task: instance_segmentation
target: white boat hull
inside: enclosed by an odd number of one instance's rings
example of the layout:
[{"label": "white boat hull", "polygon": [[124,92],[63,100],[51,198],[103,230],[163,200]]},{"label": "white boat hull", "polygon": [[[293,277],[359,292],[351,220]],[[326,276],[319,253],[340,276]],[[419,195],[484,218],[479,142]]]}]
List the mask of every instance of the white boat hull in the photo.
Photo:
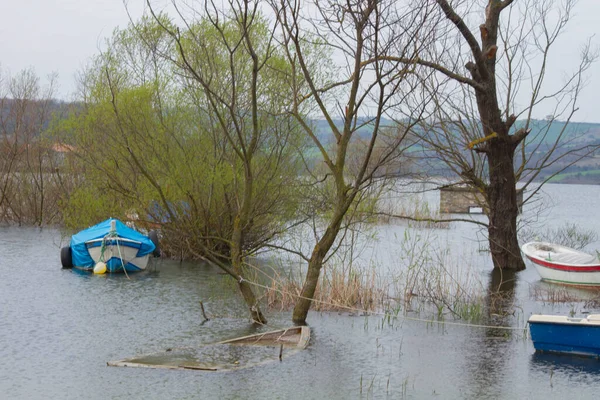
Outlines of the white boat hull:
[{"label": "white boat hull", "polygon": [[89,253],[94,262],[104,261],[111,271],[122,269],[124,265],[127,271],[145,270],[149,261],[150,254],[138,257],[140,243],[129,239],[120,238],[117,240],[111,240],[104,244],[104,253],[102,253],[102,239],[85,242]]},{"label": "white boat hull", "polygon": [[522,246],[522,250],[529,260],[533,262],[539,274],[543,280],[571,285],[584,286],[600,286],[600,261],[596,256],[563,246],[554,244],[539,242],[531,242]]}]

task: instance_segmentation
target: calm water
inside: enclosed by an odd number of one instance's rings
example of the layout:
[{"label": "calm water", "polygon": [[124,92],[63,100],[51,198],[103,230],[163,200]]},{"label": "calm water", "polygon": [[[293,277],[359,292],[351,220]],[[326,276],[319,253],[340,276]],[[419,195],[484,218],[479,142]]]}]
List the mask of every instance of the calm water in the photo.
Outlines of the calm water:
[{"label": "calm water", "polygon": [[[60,232],[48,229],[0,228],[0,399],[217,399],[301,399],[396,398],[423,399],[485,398],[496,399],[594,399],[600,388],[600,362],[592,359],[535,354],[531,341],[523,332],[464,326],[448,326],[409,320],[398,320],[389,325],[378,316],[355,316],[344,313],[310,313],[309,320],[313,336],[308,349],[283,360],[233,372],[177,371],[107,367],[105,362],[174,347],[193,346],[254,332],[226,276],[206,265],[159,261],[149,271],[132,276],[95,276],[60,269],[59,252],[61,241]],[[560,226],[568,221],[599,232],[596,211],[600,203],[600,187],[548,185],[543,216],[527,211],[525,217],[537,221],[537,230]],[[531,289],[546,287],[530,264],[527,270],[519,274],[514,288],[515,315],[491,318],[492,324],[520,327],[531,313],[600,312],[578,303],[553,306],[530,300]],[[384,268],[393,268],[397,246],[394,241],[403,235],[405,226],[393,225],[380,229],[378,243],[364,251],[363,257],[387,263]],[[457,225],[435,233],[442,243],[472,249],[478,247],[478,236],[470,226]],[[484,283],[491,279],[489,255],[473,255],[465,250]],[[289,326],[290,314],[269,312],[270,329]],[[201,300],[212,318],[204,324],[199,305]]]}]

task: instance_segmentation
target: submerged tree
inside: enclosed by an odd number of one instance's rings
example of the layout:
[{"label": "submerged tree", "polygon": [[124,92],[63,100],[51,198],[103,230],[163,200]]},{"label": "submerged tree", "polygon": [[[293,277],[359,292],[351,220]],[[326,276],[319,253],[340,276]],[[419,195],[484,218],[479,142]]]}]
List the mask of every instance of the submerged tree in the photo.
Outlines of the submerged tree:
[{"label": "submerged tree", "polygon": [[[325,198],[311,203],[321,205],[320,219],[312,224],[315,242],[310,255],[303,256],[307,263],[307,271],[301,293],[293,312],[293,320],[298,323],[305,322],[318,284],[322,269],[331,253],[360,213],[361,202],[373,186],[384,166],[397,159],[407,146],[404,139],[423,111],[423,103],[408,104],[407,99],[418,83],[414,79],[415,65],[399,67],[399,61],[390,62],[386,58],[392,50],[402,49],[404,56],[409,60],[417,56],[428,37],[421,30],[423,16],[418,10],[402,2],[389,1],[321,2],[283,0],[271,2],[281,24],[282,38],[292,70],[290,80],[294,101],[289,111],[297,120],[316,147],[321,164],[309,172],[315,181],[312,185],[326,188]],[[404,124],[400,129],[391,130],[385,127],[384,117],[391,107],[402,107],[406,110]],[[315,47],[322,54],[330,54],[333,65],[331,75],[323,71],[324,59],[314,58]],[[317,115],[326,121],[326,131],[319,130],[305,115]],[[423,5],[421,10],[426,15],[427,7]]]},{"label": "submerged tree", "polygon": [[[525,268],[517,237],[517,218],[520,210],[517,201],[517,183],[521,182],[523,191],[547,168],[562,161],[562,166],[553,173],[558,173],[597,149],[594,145],[578,145],[567,126],[577,109],[577,98],[584,85],[584,74],[595,58],[587,44],[583,50],[578,67],[564,82],[558,84],[547,82],[551,51],[571,16],[575,1],[567,0],[559,5],[553,0],[536,1],[490,0],[483,2],[435,0],[440,14],[430,27],[437,37],[436,44],[419,55],[418,60],[406,59],[407,63],[415,62],[436,72],[430,79],[424,80],[427,90],[425,94],[436,101],[435,116],[416,131],[444,165],[460,177],[460,181],[482,194],[489,221],[487,225],[489,244],[495,268],[521,270]],[[532,116],[537,107],[550,105],[555,109],[546,121],[533,121]],[[477,16],[482,16],[482,24],[476,27]],[[539,187],[527,195],[530,199]]]},{"label": "submerged tree", "polygon": [[[224,239],[229,244],[231,269],[213,254],[206,253],[206,258],[221,267],[236,279],[241,293],[249,308],[253,321],[266,323],[251,285],[244,277],[244,262],[254,249],[248,247],[249,236],[255,231],[258,220],[265,217],[276,218],[274,210],[292,210],[289,195],[292,191],[294,178],[289,174],[290,144],[296,137],[296,125],[282,113],[290,100],[285,83],[285,60],[273,39],[273,28],[259,11],[259,2],[255,1],[229,2],[223,9],[207,3],[203,11],[195,10],[192,17],[185,16],[175,3],[174,6],[186,26],[183,31],[166,22],[150,8],[153,17],[174,44],[175,53],[161,53],[181,75],[188,90],[196,90],[197,100],[210,119],[218,142],[224,146],[223,158],[241,169],[235,183],[238,189],[231,205],[234,209],[231,235]],[[263,233],[263,244],[278,232],[270,230]],[[269,199],[268,193],[276,195]]]}]

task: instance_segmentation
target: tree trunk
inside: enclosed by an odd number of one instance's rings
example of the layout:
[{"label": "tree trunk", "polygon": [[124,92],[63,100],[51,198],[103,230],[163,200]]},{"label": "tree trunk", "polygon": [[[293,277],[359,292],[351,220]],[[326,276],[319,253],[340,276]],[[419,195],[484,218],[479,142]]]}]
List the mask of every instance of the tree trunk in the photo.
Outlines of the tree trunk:
[{"label": "tree trunk", "polygon": [[251,286],[247,282],[243,281],[238,283],[238,287],[246,303],[249,307],[250,314],[253,321],[260,324],[266,324],[267,320],[262,313],[259,306]]},{"label": "tree trunk", "polygon": [[[267,320],[262,313],[251,286],[246,281],[238,282],[238,287],[243,298],[249,308],[249,310],[252,320],[257,323],[266,324]],[[235,273],[239,276],[243,277],[242,264],[243,261],[241,249],[242,239],[242,228],[237,217],[234,225],[234,229],[232,237],[232,266]]]},{"label": "tree trunk", "polygon": [[296,303],[293,311],[292,318],[293,322],[297,324],[305,324],[308,313],[311,306],[319,279],[323,261],[321,256],[316,257],[314,252],[308,264],[308,268],[303,287],[300,296],[301,296]]},{"label": "tree trunk", "polygon": [[486,192],[489,209],[489,218],[488,237],[494,268],[519,271],[525,269],[525,264],[522,258],[517,235],[517,219],[519,211],[517,200],[513,161],[514,150],[509,143],[498,140],[488,153],[490,182]]},{"label": "tree trunk", "polygon": [[308,264],[307,272],[303,287],[299,298],[294,308],[292,318],[293,322],[297,324],[305,324],[308,313],[311,306],[319,279],[321,270],[323,265],[323,261],[334,243],[340,228],[343,216],[345,211],[340,212],[339,209],[323,236],[315,246]]},{"label": "tree trunk", "polygon": [[[235,218],[234,223],[231,242],[231,256],[233,269],[238,276],[244,277],[242,268],[244,255],[242,250],[244,242],[243,231],[247,224],[250,207],[252,201],[253,179],[250,167],[252,161],[247,161],[245,167],[245,176],[242,203],[238,214]],[[254,322],[266,325],[267,321],[260,309],[258,302],[251,286],[245,281],[238,282],[238,287],[245,301],[249,308],[250,315]]]}]

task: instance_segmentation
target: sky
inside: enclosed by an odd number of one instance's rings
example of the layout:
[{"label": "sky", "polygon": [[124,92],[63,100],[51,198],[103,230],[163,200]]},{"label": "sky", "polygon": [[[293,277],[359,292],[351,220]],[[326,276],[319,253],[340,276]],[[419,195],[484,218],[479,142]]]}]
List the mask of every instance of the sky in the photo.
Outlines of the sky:
[{"label": "sky", "polygon": [[[33,68],[42,81],[52,73],[58,74],[57,97],[66,100],[74,100],[76,88],[76,75],[102,47],[105,39],[111,35],[114,29],[126,27],[129,19],[123,0],[0,0],[0,68],[4,76],[13,75],[26,68]],[[564,75],[564,71],[574,68],[581,46],[590,36],[597,35],[591,40],[600,49],[600,0],[579,0],[574,16],[565,33],[556,44],[554,56],[550,61],[550,82],[559,82]],[[579,100],[579,110],[573,120],[589,122],[600,122],[600,60],[592,66],[587,75],[587,84]],[[127,0],[129,9],[134,19],[139,18],[143,13],[145,0]],[[548,110],[540,109],[535,116],[541,118],[548,114]]]}]

